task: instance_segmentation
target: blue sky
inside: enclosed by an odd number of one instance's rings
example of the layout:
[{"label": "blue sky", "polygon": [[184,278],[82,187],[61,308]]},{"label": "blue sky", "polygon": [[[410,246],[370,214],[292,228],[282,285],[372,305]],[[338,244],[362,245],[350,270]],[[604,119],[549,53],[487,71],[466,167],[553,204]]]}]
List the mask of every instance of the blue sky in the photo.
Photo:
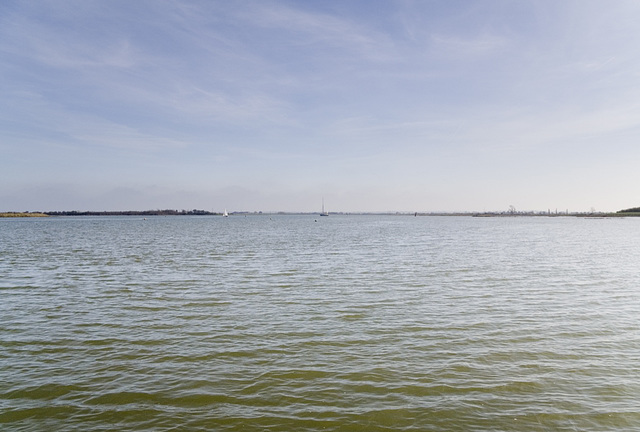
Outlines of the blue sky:
[{"label": "blue sky", "polygon": [[0,3],[0,211],[153,209],[162,208],[244,211],[318,211],[323,197],[329,211],[449,211],[530,210],[611,211],[640,205],[640,1],[575,0],[307,1],[7,1]]}]

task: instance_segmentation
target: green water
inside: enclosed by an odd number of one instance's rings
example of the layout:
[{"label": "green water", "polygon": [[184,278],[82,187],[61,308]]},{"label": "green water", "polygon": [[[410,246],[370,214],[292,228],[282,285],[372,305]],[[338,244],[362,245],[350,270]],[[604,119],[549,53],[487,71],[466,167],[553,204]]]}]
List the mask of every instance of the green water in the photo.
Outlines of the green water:
[{"label": "green water", "polygon": [[640,219],[416,217],[400,216],[331,216],[323,219],[316,216],[50,218],[0,221],[0,430],[15,431],[191,431],[228,430],[247,431],[379,431],[388,430],[453,431],[640,430]]}]

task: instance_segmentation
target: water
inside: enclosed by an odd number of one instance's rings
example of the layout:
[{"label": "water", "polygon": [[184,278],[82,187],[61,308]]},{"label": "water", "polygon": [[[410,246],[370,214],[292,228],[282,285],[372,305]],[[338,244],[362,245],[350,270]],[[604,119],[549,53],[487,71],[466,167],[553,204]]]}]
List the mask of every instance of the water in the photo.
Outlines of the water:
[{"label": "water", "polygon": [[432,431],[640,430],[640,228],[640,219],[416,217],[402,216],[251,216],[245,217],[106,217],[0,220],[0,430],[23,431],[59,430],[78,431],[226,431],[387,431],[409,430]]}]

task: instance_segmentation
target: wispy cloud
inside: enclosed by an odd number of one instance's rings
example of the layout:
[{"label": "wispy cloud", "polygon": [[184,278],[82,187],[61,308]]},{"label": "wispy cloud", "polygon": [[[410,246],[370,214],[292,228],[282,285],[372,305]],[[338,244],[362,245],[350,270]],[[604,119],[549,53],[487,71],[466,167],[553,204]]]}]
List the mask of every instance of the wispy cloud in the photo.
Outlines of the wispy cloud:
[{"label": "wispy cloud", "polygon": [[[29,59],[47,67],[73,69],[88,67],[95,68],[104,67],[129,68],[137,64],[142,56],[142,52],[136,52],[130,44],[125,35],[108,32],[101,34],[98,30],[88,36],[84,27],[77,28],[67,27],[64,22],[59,25],[44,25],[31,17],[17,14],[7,16],[2,21],[3,29],[0,33],[0,50],[20,58]],[[91,25],[90,19],[86,24]]]},{"label": "wispy cloud", "polygon": [[339,49],[351,55],[356,55],[361,59],[379,61],[391,60],[397,57],[393,53],[394,43],[387,35],[366,27],[351,19],[343,18],[318,12],[311,13],[298,8],[288,7],[281,3],[265,2],[254,3],[254,8],[248,9],[241,14],[242,18],[256,26],[282,31],[290,37],[287,45],[314,45],[322,51],[322,47],[330,47]]},{"label": "wispy cloud", "polygon": [[451,58],[460,58],[470,60],[470,57],[483,56],[497,53],[509,46],[509,41],[504,37],[488,34],[484,34],[473,37],[463,37],[455,35],[435,34],[431,36],[433,48],[436,52]]},{"label": "wispy cloud", "polygon": [[167,137],[140,127],[129,126],[109,120],[91,113],[72,112],[44,98],[38,93],[15,92],[10,100],[14,103],[15,116],[5,116],[6,119],[14,123],[19,120],[26,123],[32,131],[40,131],[48,136],[46,140],[21,133],[14,133],[14,137],[24,143],[29,143],[38,147],[57,146],[70,148],[77,147],[89,147],[93,146],[104,149],[125,149],[132,153],[155,151],[166,149],[183,148],[188,144],[183,140]]}]

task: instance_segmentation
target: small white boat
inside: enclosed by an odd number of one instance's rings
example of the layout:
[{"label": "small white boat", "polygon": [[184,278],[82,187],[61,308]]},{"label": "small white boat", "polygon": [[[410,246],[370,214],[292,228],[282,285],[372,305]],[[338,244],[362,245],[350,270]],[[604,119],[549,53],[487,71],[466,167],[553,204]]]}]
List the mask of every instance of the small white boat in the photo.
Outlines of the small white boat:
[{"label": "small white boat", "polygon": [[228,217],[229,215],[226,209],[225,209],[223,213],[223,217]]},{"label": "small white boat", "polygon": [[321,210],[320,216],[329,216],[328,212],[325,211],[324,203],[324,199],[323,197],[322,204],[322,212]]}]

